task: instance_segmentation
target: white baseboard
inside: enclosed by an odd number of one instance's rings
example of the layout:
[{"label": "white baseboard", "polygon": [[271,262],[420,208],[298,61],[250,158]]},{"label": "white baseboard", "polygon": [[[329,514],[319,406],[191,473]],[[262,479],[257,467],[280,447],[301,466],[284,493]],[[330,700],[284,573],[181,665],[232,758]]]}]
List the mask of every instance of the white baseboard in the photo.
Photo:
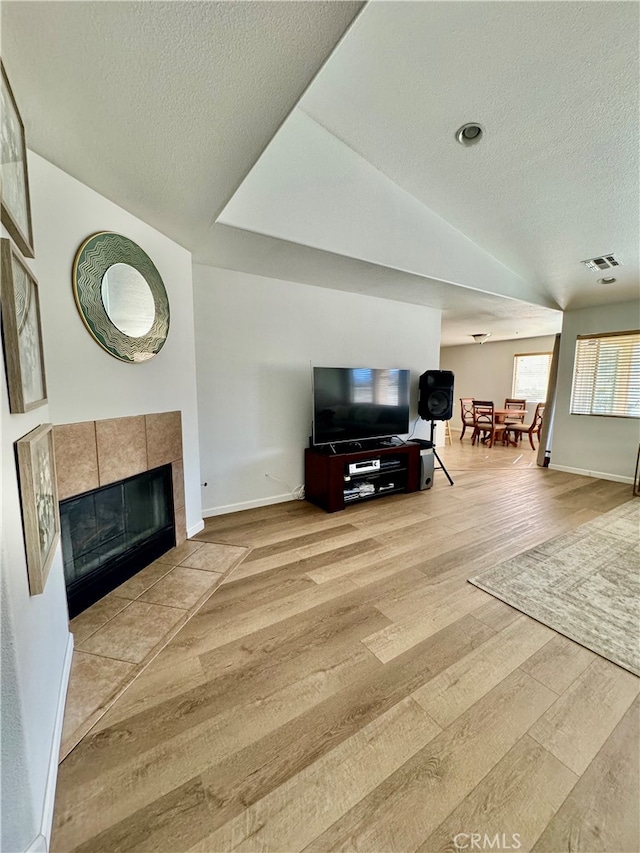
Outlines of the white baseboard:
[{"label": "white baseboard", "polygon": [[74,640],[73,634],[69,633],[58,696],[55,720],[44,799],[40,834],[29,847],[27,853],[46,853],[49,849],[52,829],[56,788],[58,773],[60,748],[63,728],[64,713],[73,656]]},{"label": "white baseboard", "polygon": [[239,511],[267,506],[290,501],[295,500],[291,493],[281,495],[248,501],[227,505],[205,509],[203,511],[203,517],[207,518]]},{"label": "white baseboard", "polygon": [[633,484],[633,477],[628,477],[602,472],[596,472],[583,469],[559,465],[551,463],[548,467],[551,469],[569,473],[600,479],[623,483],[631,485]]},{"label": "white baseboard", "polygon": [[46,838],[40,833],[29,846],[24,853],[48,853],[47,842]]},{"label": "white baseboard", "polygon": [[204,522],[205,521],[201,520],[190,528],[187,529],[187,538],[191,538],[204,529]]}]

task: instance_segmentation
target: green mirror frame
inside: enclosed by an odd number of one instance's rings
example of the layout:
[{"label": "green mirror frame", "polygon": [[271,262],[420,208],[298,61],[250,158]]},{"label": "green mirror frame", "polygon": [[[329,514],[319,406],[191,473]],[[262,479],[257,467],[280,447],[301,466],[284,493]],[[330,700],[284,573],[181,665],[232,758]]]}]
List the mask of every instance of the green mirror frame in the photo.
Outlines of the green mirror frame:
[{"label": "green mirror frame", "polygon": [[[100,232],[90,236],[80,246],[74,259],[72,278],[75,301],[82,319],[88,331],[100,346],[115,358],[128,363],[140,363],[151,359],[162,349],[168,335],[170,319],[169,301],[161,276],[150,258],[136,243],[121,235],[111,232]],[[115,263],[123,263],[134,267],[145,279],[152,293],[155,309],[154,321],[148,333],[140,337],[130,337],[118,329],[109,318],[102,301],[102,280],[107,270]]]}]

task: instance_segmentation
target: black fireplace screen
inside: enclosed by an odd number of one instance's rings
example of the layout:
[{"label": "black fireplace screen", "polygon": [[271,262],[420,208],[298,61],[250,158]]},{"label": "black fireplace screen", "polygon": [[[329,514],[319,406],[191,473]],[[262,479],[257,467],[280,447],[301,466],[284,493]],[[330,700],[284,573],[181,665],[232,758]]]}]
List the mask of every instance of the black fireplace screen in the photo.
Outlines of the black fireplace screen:
[{"label": "black fireplace screen", "polygon": [[175,545],[175,532],[173,510],[171,466],[165,466],[63,501],[60,505],[62,546],[70,616],[73,617]]}]

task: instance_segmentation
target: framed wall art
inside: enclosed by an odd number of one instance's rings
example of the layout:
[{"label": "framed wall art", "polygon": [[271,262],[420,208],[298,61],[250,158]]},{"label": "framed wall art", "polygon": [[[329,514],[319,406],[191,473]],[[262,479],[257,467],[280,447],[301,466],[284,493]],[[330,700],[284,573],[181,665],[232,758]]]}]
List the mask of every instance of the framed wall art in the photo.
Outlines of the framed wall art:
[{"label": "framed wall art", "polygon": [[53,442],[53,429],[51,423],[39,426],[16,442],[17,459],[25,545],[30,595],[37,595],[44,591],[48,573],[60,536],[60,525]]},{"label": "framed wall art", "polygon": [[34,257],[32,224],[30,202],[25,135],[24,128],[12,90],[3,64],[0,62],[1,79],[0,90],[0,171],[2,191],[1,212],[1,221],[24,256],[30,258]]},{"label": "framed wall art", "polygon": [[46,403],[47,399],[37,282],[8,239],[4,238],[0,240],[1,277],[0,300],[2,311],[2,329],[8,385],[10,412],[15,413],[24,413]]}]

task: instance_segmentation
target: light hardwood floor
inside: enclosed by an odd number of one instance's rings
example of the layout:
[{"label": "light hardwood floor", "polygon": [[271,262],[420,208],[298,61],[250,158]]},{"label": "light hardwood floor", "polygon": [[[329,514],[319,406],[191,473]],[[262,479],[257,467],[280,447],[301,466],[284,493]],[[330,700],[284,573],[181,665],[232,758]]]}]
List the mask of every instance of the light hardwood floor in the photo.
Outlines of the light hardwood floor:
[{"label": "light hardwood floor", "polygon": [[140,851],[223,853],[227,851],[344,851],[450,853],[458,849],[516,849],[538,853],[639,853],[639,679],[466,583],[467,578],[631,499],[631,486],[537,468],[530,449],[472,447],[453,435],[453,445],[440,453],[456,484],[451,488],[439,471],[432,491],[385,497],[330,515],[299,501],[207,520],[202,540],[252,547],[251,554],[60,765],[52,847],[58,853]]}]

